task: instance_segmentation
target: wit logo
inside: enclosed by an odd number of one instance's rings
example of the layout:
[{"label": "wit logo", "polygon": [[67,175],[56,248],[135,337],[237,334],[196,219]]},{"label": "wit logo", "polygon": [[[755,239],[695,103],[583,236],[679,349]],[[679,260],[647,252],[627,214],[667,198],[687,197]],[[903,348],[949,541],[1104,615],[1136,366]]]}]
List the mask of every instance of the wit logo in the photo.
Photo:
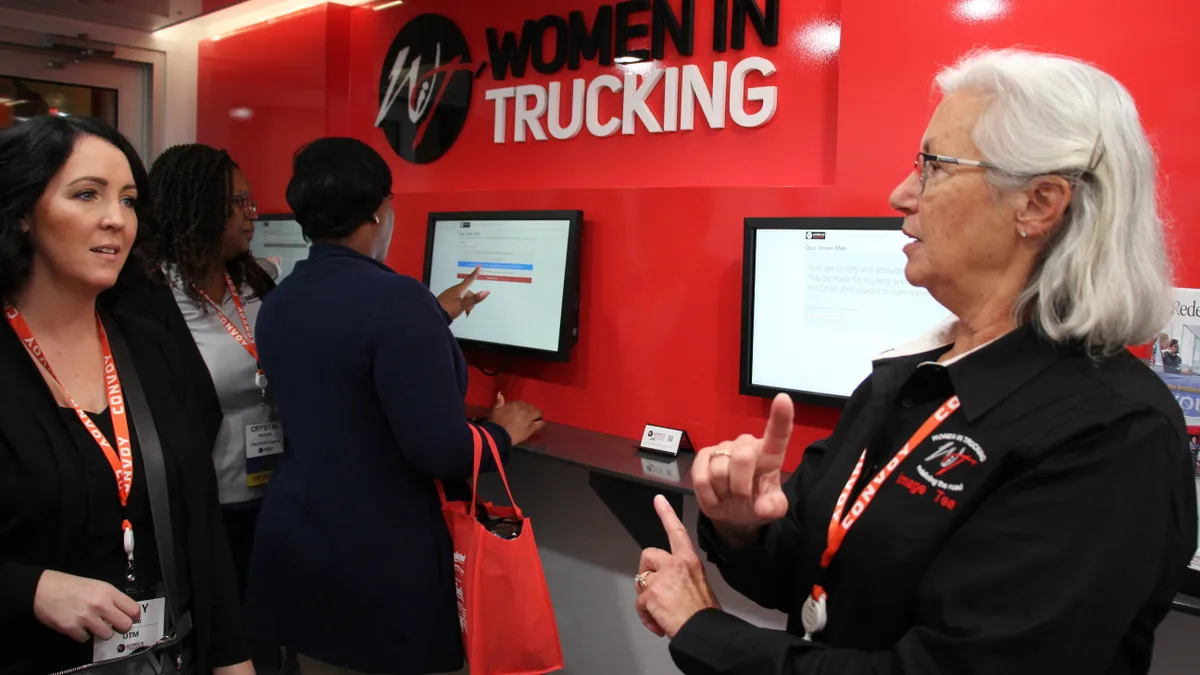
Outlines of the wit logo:
[{"label": "wit logo", "polygon": [[[406,66],[411,48],[406,46],[401,49],[394,62],[389,77],[389,85],[375,123],[376,128],[380,125],[390,112],[400,94],[405,91],[409,92],[407,106],[409,120],[414,124],[418,123],[425,114],[433,100],[433,95],[430,79],[420,82],[422,57],[418,55],[410,65]],[[441,64],[441,44],[437,43],[436,48],[433,69],[437,70]]]},{"label": "wit logo", "polygon": [[[987,461],[987,455],[973,439],[960,434],[943,433],[934,435],[930,440],[936,444],[936,450],[926,457],[923,463],[917,467],[917,473],[932,486],[941,490],[960,492],[965,488],[963,482],[949,483],[943,477],[960,466],[977,466]],[[934,463],[932,471],[926,467],[926,463]],[[954,475],[960,478],[961,470]]]},{"label": "wit logo", "polygon": [[[473,82],[477,74],[472,67],[469,47],[465,37],[451,19],[427,12],[414,18],[395,35],[385,57],[379,80],[379,108],[375,126],[383,131],[391,148],[403,159],[414,164],[425,164],[436,160],[448,151],[464,127],[469,112]],[[401,97],[407,99],[402,107],[399,103]]]}]

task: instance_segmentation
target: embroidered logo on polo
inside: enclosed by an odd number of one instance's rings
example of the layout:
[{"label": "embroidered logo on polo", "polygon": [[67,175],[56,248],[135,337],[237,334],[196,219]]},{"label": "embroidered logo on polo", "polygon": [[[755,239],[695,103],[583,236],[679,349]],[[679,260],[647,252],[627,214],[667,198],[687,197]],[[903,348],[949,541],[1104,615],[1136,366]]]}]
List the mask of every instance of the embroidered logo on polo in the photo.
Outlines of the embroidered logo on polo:
[{"label": "embroidered logo on polo", "polygon": [[950,492],[961,492],[964,487],[963,479],[975,467],[987,461],[987,455],[979,444],[969,437],[954,433],[941,433],[932,436],[930,440],[936,449],[921,462],[916,468],[917,473],[933,488]]}]

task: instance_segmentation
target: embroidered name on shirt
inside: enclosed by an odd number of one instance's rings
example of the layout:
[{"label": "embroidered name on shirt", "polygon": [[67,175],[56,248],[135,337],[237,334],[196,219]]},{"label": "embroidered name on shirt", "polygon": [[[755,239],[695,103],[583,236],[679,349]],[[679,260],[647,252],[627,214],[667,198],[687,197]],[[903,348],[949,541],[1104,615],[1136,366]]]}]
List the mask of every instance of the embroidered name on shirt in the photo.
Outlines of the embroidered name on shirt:
[{"label": "embroidered name on shirt", "polygon": [[[913,479],[901,472],[898,476],[896,483],[898,486],[910,492],[910,494],[918,496],[926,495],[929,491],[927,486]],[[946,492],[939,489],[934,492],[933,499],[934,503],[948,510],[953,511],[957,505],[957,501],[948,497]]]},{"label": "embroidered name on shirt", "polygon": [[924,495],[927,491],[926,486],[914,480],[901,472],[897,479],[897,484],[901,487],[907,490],[914,495]]}]

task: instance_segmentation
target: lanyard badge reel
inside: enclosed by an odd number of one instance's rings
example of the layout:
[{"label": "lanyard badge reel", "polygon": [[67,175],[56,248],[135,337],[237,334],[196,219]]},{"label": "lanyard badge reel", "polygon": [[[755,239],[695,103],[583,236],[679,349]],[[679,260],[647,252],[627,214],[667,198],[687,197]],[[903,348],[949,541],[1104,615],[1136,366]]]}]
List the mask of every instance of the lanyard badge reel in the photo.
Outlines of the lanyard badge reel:
[{"label": "lanyard badge reel", "polygon": [[813,635],[825,629],[828,621],[828,596],[823,586],[826,573],[848,532],[865,512],[884,483],[909,454],[960,406],[959,397],[953,396],[942,404],[916,431],[909,440],[871,481],[863,487],[849,512],[844,512],[852,491],[863,471],[867,453],[865,448],[838,498],[829,525],[826,547],[821,557],[817,580],[801,608],[801,623],[806,633],[804,639],[811,641]]},{"label": "lanyard badge reel", "polygon": [[[259,488],[268,484],[276,463],[283,451],[283,436],[280,424],[273,419],[273,411],[269,411],[266,421],[247,423],[245,431],[246,487]],[[270,408],[268,397],[268,379],[260,364],[258,351],[240,293],[230,277],[226,275],[226,284],[240,323],[241,329],[230,320],[216,303],[200,289],[196,289],[215,310],[223,328],[236,342],[242,346],[255,363],[254,383],[261,393],[260,404],[263,408]]]},{"label": "lanyard badge reel", "polygon": [[268,406],[267,398],[268,382],[267,378],[263,370],[259,367],[255,375],[254,381],[256,386],[261,391],[261,399],[260,404],[264,407]]}]

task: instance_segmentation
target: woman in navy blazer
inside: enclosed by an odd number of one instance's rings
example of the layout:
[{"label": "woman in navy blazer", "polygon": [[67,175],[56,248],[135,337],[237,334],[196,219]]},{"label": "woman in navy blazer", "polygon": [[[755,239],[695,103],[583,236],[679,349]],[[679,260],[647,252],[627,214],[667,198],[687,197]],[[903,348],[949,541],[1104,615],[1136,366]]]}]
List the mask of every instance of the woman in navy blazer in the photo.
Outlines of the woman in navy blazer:
[{"label": "woman in navy blazer", "polygon": [[[503,456],[513,444],[522,442],[541,427],[541,412],[524,403],[499,400],[488,421],[469,422],[464,411],[468,367],[447,324],[487,295],[466,290],[473,277],[435,298],[418,280],[395,273],[383,264],[392,229],[391,172],[381,156],[359,140],[330,138],[316,141],[297,154],[286,196],[306,237],[313,242],[308,259],[299,263],[260,308],[256,335],[262,365],[276,396],[286,447],[262,506],[248,580],[247,622],[254,633],[299,652],[302,675],[330,672],[330,666],[366,673],[424,674],[457,671],[464,664],[452,565],[452,546],[433,480],[469,478],[473,467],[473,427],[494,439]],[[484,470],[496,469],[485,453]]]}]

